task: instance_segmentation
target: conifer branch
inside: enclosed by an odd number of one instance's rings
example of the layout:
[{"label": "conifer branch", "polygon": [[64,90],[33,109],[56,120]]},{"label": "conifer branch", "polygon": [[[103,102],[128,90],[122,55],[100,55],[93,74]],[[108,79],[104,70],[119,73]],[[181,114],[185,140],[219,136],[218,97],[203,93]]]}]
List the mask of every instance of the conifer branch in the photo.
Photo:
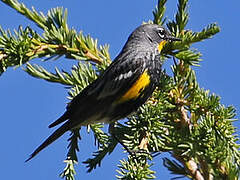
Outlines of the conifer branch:
[{"label": "conifer branch", "polygon": [[111,139],[107,141],[104,145],[100,144],[98,151],[93,153],[93,158],[89,158],[85,161],[83,163],[88,165],[86,167],[88,168],[87,172],[90,172],[98,166],[100,167],[101,165],[101,163],[104,158],[107,154],[111,154],[111,153],[115,148],[118,142],[114,139]]},{"label": "conifer branch", "polygon": [[64,85],[73,86],[80,86],[78,87],[82,89],[85,87],[91,82],[97,78],[96,72],[93,68],[93,66],[89,63],[85,63],[87,64],[79,63],[76,67],[75,64],[72,68],[71,73],[70,73],[63,71],[62,72],[57,68],[55,68],[55,73],[48,72],[46,69],[38,65],[32,65],[28,62],[25,71],[32,76],[38,78],[46,80],[50,82],[60,83]]},{"label": "conifer branch", "polygon": [[11,0],[3,0],[1,1],[13,8],[26,17],[38,25],[42,29],[44,30],[42,36],[27,26],[24,30],[21,26],[17,32],[16,30],[14,36],[9,30],[5,31],[0,27],[0,73],[3,73],[8,67],[15,66],[20,66],[25,63],[32,59],[37,58],[48,57],[48,59],[53,58],[58,58],[64,55],[67,58],[81,60],[85,60],[100,64],[104,64],[106,61],[108,65],[111,62],[109,53],[108,52],[108,45],[98,47],[97,40],[92,39],[90,36],[85,36],[80,32],[78,35],[74,29],[69,29],[67,23],[67,13],[66,9],[63,13],[63,8],[55,8],[49,11],[47,16],[40,12],[39,14],[33,7],[31,11],[23,4],[17,2],[19,1]]},{"label": "conifer branch", "polygon": [[78,163],[77,152],[79,151],[78,144],[78,140],[80,140],[81,139],[79,131],[81,129],[74,129],[73,131],[72,129],[71,137],[67,140],[70,141],[70,142],[68,146],[69,150],[67,154],[67,158],[64,162],[66,163],[66,166],[63,171],[60,175],[60,177],[65,178],[67,180],[75,180],[74,175],[76,175],[76,172],[74,168],[74,165]]},{"label": "conifer branch", "polygon": [[75,176],[76,174],[76,172],[74,168],[74,165],[78,163],[77,162],[73,160],[67,160],[63,161],[66,163],[66,166],[63,171],[60,175],[61,178],[65,178],[65,180],[75,180],[74,174]]},{"label": "conifer branch", "polygon": [[154,19],[153,22],[155,24],[163,25],[165,23],[166,19],[165,17],[164,19],[164,13],[165,15],[166,8],[165,3],[166,5],[167,0],[158,0],[158,3],[154,11],[153,12]]},{"label": "conifer branch", "polygon": [[189,17],[187,10],[187,6],[188,0],[178,0],[178,10],[175,17],[175,21],[173,20],[174,21],[169,21],[167,24],[168,29],[172,32],[177,36],[183,32],[185,27],[187,24]]}]

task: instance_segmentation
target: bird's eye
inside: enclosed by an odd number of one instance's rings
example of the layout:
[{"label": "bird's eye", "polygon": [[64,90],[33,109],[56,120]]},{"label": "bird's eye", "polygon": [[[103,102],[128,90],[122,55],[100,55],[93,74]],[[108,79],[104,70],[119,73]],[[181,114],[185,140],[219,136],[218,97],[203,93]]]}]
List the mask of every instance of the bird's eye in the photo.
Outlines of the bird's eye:
[{"label": "bird's eye", "polygon": [[165,31],[163,29],[159,29],[158,31],[158,35],[162,38],[164,38],[165,34]]}]

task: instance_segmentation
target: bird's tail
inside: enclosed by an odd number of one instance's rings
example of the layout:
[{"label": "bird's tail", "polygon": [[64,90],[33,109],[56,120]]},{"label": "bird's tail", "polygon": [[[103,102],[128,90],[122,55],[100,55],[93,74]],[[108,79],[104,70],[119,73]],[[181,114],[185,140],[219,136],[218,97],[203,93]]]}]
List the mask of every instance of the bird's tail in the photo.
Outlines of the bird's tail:
[{"label": "bird's tail", "polygon": [[67,110],[62,116],[48,126],[50,128],[51,128],[67,120],[68,118],[69,120],[69,114]]},{"label": "bird's tail", "polygon": [[67,131],[70,129],[69,124],[69,122],[67,122],[65,123],[54,132],[39,146],[30,156],[25,162],[29,161],[30,160],[34,157],[41,151],[46,147],[49,145],[61,136]]}]

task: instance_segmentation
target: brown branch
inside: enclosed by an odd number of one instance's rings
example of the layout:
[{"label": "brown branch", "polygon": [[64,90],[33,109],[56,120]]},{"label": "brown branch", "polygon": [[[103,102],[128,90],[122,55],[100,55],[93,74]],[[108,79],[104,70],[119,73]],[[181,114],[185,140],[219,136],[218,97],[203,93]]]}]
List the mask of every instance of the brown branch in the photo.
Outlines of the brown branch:
[{"label": "brown branch", "polygon": [[98,64],[100,64],[102,63],[102,59],[99,57],[98,57],[92,53],[91,52],[91,51],[85,48],[82,49],[84,50],[80,50],[76,48],[70,48],[65,45],[60,44],[60,45],[51,44],[41,43],[37,46],[36,46],[30,51],[26,54],[29,58],[30,57],[34,55],[37,55],[44,54],[48,53],[48,48],[53,49],[62,54],[75,53],[80,53],[80,51],[83,51],[85,58],[86,56],[89,61],[92,61]]},{"label": "brown branch", "polygon": [[190,159],[186,161],[183,157],[179,156],[176,154],[172,154],[174,158],[175,158],[180,162],[182,163],[184,167],[189,173],[192,178],[196,180],[204,180],[204,178],[200,171],[199,171],[197,163],[195,162],[193,158]]},{"label": "brown branch", "polygon": [[198,157],[198,160],[200,164],[199,163],[201,170],[202,168],[202,173],[205,179],[209,180],[213,180],[213,175],[209,172],[208,163],[200,157]]},{"label": "brown branch", "polygon": [[150,133],[146,132],[141,141],[139,145],[139,149],[141,149],[148,150],[147,145],[148,147],[149,139],[149,134]]},{"label": "brown branch", "polygon": [[7,55],[8,54],[4,54],[4,51],[0,51],[0,61],[4,59],[6,59]]},{"label": "brown branch", "polygon": [[[193,160],[195,159],[191,158],[190,159],[186,161],[185,158],[182,157],[177,155],[178,154],[173,154],[173,156],[183,164],[185,168],[193,178],[193,179],[200,180],[204,180],[204,178],[200,171],[199,172],[198,164]],[[183,107],[185,106],[183,105],[180,106],[181,117],[180,121],[181,121],[182,126],[186,126],[186,124],[189,128],[189,130],[191,130],[193,126],[191,123],[191,119],[189,118],[187,114],[187,110]]]},{"label": "brown branch", "polygon": [[183,126],[188,126],[189,128],[189,130],[191,130],[193,126],[189,117],[188,116],[187,111],[183,105],[180,107],[181,117],[181,122]]},{"label": "brown branch", "polygon": [[97,57],[90,52],[91,51],[87,51],[85,54],[85,56],[89,57],[89,59],[90,59],[94,62],[98,64],[101,64],[102,63],[102,59],[98,57]]},{"label": "brown branch", "polygon": [[198,165],[197,164],[193,159],[193,158],[189,160],[185,163],[187,168],[189,172],[192,176],[194,179],[199,180],[204,180],[203,176],[202,175],[198,169]]},{"label": "brown branch", "polygon": [[[177,106],[177,111],[179,111],[179,114],[180,116],[178,120],[181,124],[181,127],[188,127],[191,132],[193,125],[191,121],[191,117],[188,116],[188,111],[186,108],[186,107],[189,103],[188,102],[184,97],[186,96],[184,95],[183,94],[183,87],[185,83],[185,76],[187,69],[187,68],[182,60],[179,60],[178,65],[176,62],[176,66],[179,66],[179,72],[182,77],[183,80],[182,85],[178,86],[179,87],[175,90],[171,91],[169,95],[170,95],[171,99],[173,99],[173,103]],[[181,163],[192,178],[192,179],[199,180],[203,180],[205,179],[203,175],[198,168],[202,166],[196,162],[193,157],[189,157],[185,155],[183,157],[182,152],[173,151],[172,157],[173,156],[174,157]]]}]

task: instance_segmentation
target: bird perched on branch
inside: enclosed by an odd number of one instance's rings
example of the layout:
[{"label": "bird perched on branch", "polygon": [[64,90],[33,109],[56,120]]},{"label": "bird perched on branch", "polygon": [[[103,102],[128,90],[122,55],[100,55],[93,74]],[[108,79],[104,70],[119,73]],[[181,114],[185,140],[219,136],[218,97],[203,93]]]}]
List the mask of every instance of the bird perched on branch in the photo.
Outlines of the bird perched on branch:
[{"label": "bird perched on branch", "polygon": [[162,64],[156,56],[159,55],[163,47],[167,41],[179,41],[180,39],[172,36],[166,29],[161,26],[154,24],[144,24],[135,29],[129,37],[121,52],[119,54],[106,70],[93,82],[79,93],[68,105],[65,112],[61,117],[48,126],[51,128],[62,123],[64,123],[46,139],[30,156],[26,161],[28,161],[38,154],[42,150],[66,132],[80,127],[95,123],[111,123],[124,118],[131,113],[135,111],[151,96],[159,81],[161,73],[161,66]]}]

